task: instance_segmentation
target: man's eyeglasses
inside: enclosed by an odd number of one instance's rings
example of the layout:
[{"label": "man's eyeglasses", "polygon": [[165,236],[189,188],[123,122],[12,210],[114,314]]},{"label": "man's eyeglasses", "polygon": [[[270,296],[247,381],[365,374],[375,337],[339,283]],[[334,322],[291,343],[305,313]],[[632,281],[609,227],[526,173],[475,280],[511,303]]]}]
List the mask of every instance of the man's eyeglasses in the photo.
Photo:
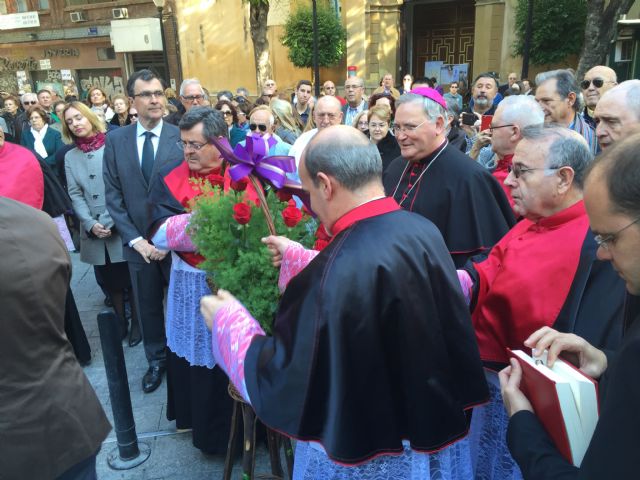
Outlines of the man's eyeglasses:
[{"label": "man's eyeglasses", "polygon": [[182,97],[184,100],[192,103],[197,100],[200,101],[204,99],[204,95],[191,95],[189,96],[182,96]]},{"label": "man's eyeglasses", "polygon": [[494,134],[493,133],[493,131],[496,129],[507,127],[511,127],[516,125],[513,124],[504,124],[506,125],[495,126],[491,126],[490,124],[489,129],[490,133]]},{"label": "man's eyeglasses", "polygon": [[177,142],[178,147],[183,150],[187,150],[189,148],[194,150],[197,151],[201,150],[201,149],[208,144],[204,144],[188,141],[190,142],[185,142],[181,140]]},{"label": "man's eyeglasses", "polygon": [[626,226],[611,234],[603,235],[595,235],[594,239],[599,247],[601,247],[606,250],[608,250],[610,246],[614,244],[621,232],[622,232],[630,227],[640,221],[640,216]]},{"label": "man's eyeglasses", "polygon": [[35,101],[25,101],[24,100],[23,105],[35,105],[39,102]]},{"label": "man's eyeglasses", "polygon": [[164,97],[164,93],[161,89],[157,91],[145,91],[132,95],[135,97],[140,97],[146,100],[150,99],[153,97],[160,98]]},{"label": "man's eyeglasses", "polygon": [[428,121],[428,119],[427,119],[415,126],[407,125],[401,126],[403,125],[394,125],[393,130],[394,134],[397,135],[400,133],[405,133],[405,134],[416,131],[416,130]]},{"label": "man's eyeglasses", "polygon": [[345,90],[354,90],[362,87],[359,85],[345,85]]},{"label": "man's eyeglasses", "polygon": [[600,78],[596,78],[592,80],[586,80],[588,79],[583,80],[580,85],[583,90],[584,90],[588,89],[591,84],[593,83],[594,87],[599,88],[601,88],[604,84],[605,83],[609,83],[609,81],[605,81],[605,80]]},{"label": "man's eyeglasses", "polygon": [[538,170],[550,171],[554,171],[559,169],[562,167],[542,168],[531,168],[523,167],[517,163],[512,165],[508,166],[508,172],[513,174],[516,179],[521,178],[519,177],[525,173]]},{"label": "man's eyeglasses", "polygon": [[129,119],[138,118],[138,114],[129,114],[128,117]]},{"label": "man's eyeglasses", "polygon": [[267,128],[267,126],[263,124],[260,124],[250,123],[249,127],[251,131],[256,131],[254,130],[259,129],[260,132],[266,132]]}]

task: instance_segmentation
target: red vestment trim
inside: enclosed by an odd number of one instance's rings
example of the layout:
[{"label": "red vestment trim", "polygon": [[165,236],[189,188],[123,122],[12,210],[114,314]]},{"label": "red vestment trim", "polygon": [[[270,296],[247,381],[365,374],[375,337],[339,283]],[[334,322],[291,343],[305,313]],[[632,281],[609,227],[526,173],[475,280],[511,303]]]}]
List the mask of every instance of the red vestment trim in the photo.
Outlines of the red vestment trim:
[{"label": "red vestment trim", "polygon": [[486,260],[473,265],[480,277],[477,304],[472,316],[482,360],[503,363],[509,362],[506,348],[523,349],[525,339],[540,327],[553,325],[567,298],[578,267],[581,251],[589,226],[583,200],[570,207],[535,223],[525,219],[517,224],[494,246]]},{"label": "red vestment trim", "polygon": [[511,194],[511,188],[505,185],[504,181],[509,174],[508,168],[511,166],[512,162],[513,154],[504,156],[501,160],[498,160],[497,164],[492,174],[497,179],[504,191],[506,195],[510,205],[512,208],[514,203]]},{"label": "red vestment trim", "polygon": [[[189,168],[187,162],[183,162],[164,177],[165,183],[169,191],[174,197],[185,209],[190,211],[193,205],[193,199],[197,196],[203,194],[197,184],[192,183],[193,180],[207,179],[211,182],[213,176],[220,176],[221,168],[216,169],[205,175],[193,172]],[[180,257],[192,267],[197,268],[199,264],[203,262],[205,258],[199,254],[194,252],[176,252]],[[241,194],[243,199],[252,201],[259,205],[259,200],[253,185],[249,182],[245,191]],[[230,170],[225,168],[223,176],[224,180],[224,192],[228,193],[230,188],[231,180],[228,171]]]},{"label": "red vestment trim", "polygon": [[336,221],[331,229],[334,238],[342,231],[348,228],[355,223],[361,220],[372,217],[392,212],[392,211],[401,210],[396,201],[391,197],[386,197],[374,200],[373,200],[356,207],[345,214]]}]

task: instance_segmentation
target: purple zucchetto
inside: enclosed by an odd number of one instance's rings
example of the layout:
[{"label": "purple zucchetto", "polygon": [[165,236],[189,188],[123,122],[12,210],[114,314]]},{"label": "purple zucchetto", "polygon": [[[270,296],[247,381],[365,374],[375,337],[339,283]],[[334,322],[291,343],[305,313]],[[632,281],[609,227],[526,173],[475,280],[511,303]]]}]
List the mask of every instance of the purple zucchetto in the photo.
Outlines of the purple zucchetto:
[{"label": "purple zucchetto", "polygon": [[446,102],[441,94],[436,90],[432,88],[426,87],[419,87],[412,89],[409,93],[416,94],[430,99],[434,101],[444,108],[447,108]]}]

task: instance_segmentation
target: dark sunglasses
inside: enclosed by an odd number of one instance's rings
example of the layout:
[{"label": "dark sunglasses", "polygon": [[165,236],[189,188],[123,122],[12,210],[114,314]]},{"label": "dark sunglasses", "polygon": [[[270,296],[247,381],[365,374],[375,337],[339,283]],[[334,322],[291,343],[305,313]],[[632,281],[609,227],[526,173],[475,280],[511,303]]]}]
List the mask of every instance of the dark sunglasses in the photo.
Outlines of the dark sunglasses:
[{"label": "dark sunglasses", "polygon": [[35,105],[39,102],[35,101],[26,101],[22,103],[24,104],[22,105]]},{"label": "dark sunglasses", "polygon": [[251,123],[249,126],[249,127],[251,131],[256,131],[254,130],[258,129],[262,132],[266,132],[267,128],[267,126],[263,124],[259,124]]},{"label": "dark sunglasses", "polygon": [[129,114],[128,117],[130,119],[134,118],[138,118],[138,114]]},{"label": "dark sunglasses", "polygon": [[581,82],[581,88],[584,90],[588,89],[591,83],[593,83],[594,87],[599,88],[600,88],[604,85],[605,81],[600,78],[596,78],[592,80],[586,80],[586,79]]}]

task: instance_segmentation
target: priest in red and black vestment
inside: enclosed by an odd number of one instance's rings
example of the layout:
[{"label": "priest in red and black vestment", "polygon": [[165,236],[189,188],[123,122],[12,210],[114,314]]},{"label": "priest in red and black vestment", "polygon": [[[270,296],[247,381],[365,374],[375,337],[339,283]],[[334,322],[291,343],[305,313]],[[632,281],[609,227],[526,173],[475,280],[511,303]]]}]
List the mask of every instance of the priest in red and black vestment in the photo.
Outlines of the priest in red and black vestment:
[{"label": "priest in red and black vestment", "polygon": [[251,314],[227,291],[201,300],[204,317],[212,327],[214,356],[265,425],[300,440],[296,444],[294,478],[409,479],[441,478],[467,480],[472,477],[466,436],[468,427],[465,411],[487,400],[488,393],[469,316],[450,255],[437,228],[427,219],[402,210],[392,198],[385,197],[381,180],[382,164],[377,148],[355,129],[347,126],[336,126],[320,131],[305,150],[299,169],[303,190],[310,192],[311,206],[333,238],[321,252],[307,250],[286,238],[271,236],[265,239],[280,269],[280,285],[284,290],[275,318],[272,337],[266,336]]},{"label": "priest in red and black vestment", "polygon": [[488,250],[514,225],[515,219],[507,198],[498,182],[494,179],[490,172],[448,144],[445,131],[447,114],[444,99],[435,90],[428,88],[419,88],[400,97],[397,102],[394,131],[401,149],[402,156],[393,161],[385,172],[384,183],[386,194],[393,197],[403,209],[417,213],[432,221],[441,233],[457,268],[463,266],[468,258]]},{"label": "priest in red and black vestment", "polygon": [[509,362],[506,348],[523,349],[525,339],[541,327],[548,326],[560,331],[578,334],[599,348],[615,349],[621,342],[623,327],[624,284],[609,263],[596,259],[597,244],[591,231],[582,198],[583,181],[586,169],[593,158],[585,141],[579,134],[563,127],[553,126],[526,127],[522,132],[523,138],[516,148],[512,168],[504,183],[511,189],[516,214],[524,218],[494,246],[486,257],[472,259],[459,274],[463,290],[471,304],[473,322],[482,360],[489,369],[487,376],[492,394],[492,402],[474,411],[470,438],[476,455],[476,478],[508,479],[521,478],[520,472],[505,447],[505,434],[508,419],[501,400],[497,372]]},{"label": "priest in red and black vestment", "polygon": [[[193,445],[205,453],[220,454],[226,451],[229,436],[232,401],[227,392],[228,378],[217,365],[211,353],[211,336],[199,312],[200,297],[211,293],[206,281],[206,273],[198,267],[204,259],[197,251],[190,238],[188,228],[194,198],[202,193],[199,182],[204,180],[227,191],[232,183],[226,163],[211,138],[217,138],[222,144],[226,141],[228,129],[221,112],[208,107],[194,107],[182,116],[179,126],[184,159],[166,166],[152,183],[149,198],[151,228],[149,238],[156,248],[171,251],[172,262],[166,311],[167,365],[167,419],[175,421],[178,429],[192,429]],[[251,201],[257,198],[255,191],[245,178],[243,183],[245,199]]]}]

